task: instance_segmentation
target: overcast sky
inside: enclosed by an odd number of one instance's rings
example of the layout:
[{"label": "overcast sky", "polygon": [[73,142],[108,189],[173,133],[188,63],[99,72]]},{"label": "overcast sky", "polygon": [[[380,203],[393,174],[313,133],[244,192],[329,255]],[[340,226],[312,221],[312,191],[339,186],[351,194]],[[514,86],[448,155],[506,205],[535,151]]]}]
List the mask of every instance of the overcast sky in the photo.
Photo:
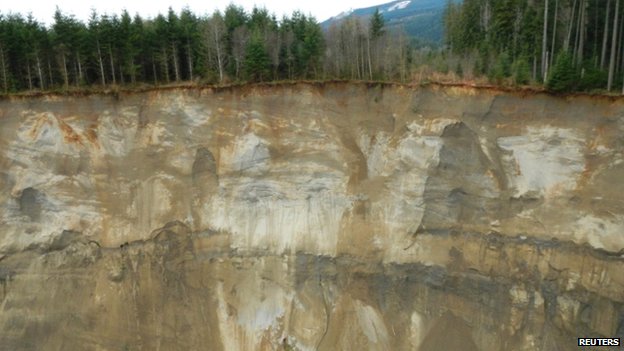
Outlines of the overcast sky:
[{"label": "overcast sky", "polygon": [[55,7],[58,5],[64,13],[74,14],[78,19],[86,20],[94,7],[99,13],[118,13],[124,8],[132,15],[138,13],[145,17],[153,17],[158,13],[165,13],[170,6],[178,12],[182,8],[187,6],[196,14],[212,13],[215,9],[223,10],[230,3],[234,3],[243,7],[248,10],[252,9],[255,5],[266,7],[270,12],[274,12],[280,19],[283,14],[290,14],[295,10],[299,10],[307,14],[312,14],[317,20],[322,21],[341,12],[354,8],[366,7],[388,2],[391,0],[308,0],[304,1],[296,0],[185,0],[180,1],[172,0],[66,0],[60,1],[48,0],[1,0],[0,13],[13,12],[18,12],[23,14],[32,13],[35,18],[47,24],[51,23]]}]

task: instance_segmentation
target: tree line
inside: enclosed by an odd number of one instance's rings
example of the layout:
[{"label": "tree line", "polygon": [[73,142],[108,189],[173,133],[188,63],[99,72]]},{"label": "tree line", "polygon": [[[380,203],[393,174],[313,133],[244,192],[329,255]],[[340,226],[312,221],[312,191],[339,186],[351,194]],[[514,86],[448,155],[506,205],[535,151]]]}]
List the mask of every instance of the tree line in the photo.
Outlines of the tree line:
[{"label": "tree line", "polygon": [[213,83],[248,81],[343,78],[366,79],[406,79],[410,48],[404,33],[393,35],[385,31],[383,16],[378,12],[370,19],[353,18],[334,25],[324,32],[315,18],[296,12],[279,20],[264,8],[255,8],[249,12],[231,3],[223,12],[216,11],[211,15],[199,16],[186,8],[177,13],[170,8],[166,14],[160,14],[153,18],[143,18],[138,14],[132,16],[125,10],[120,15],[100,14],[94,11],[86,23],[57,9],[49,26],[40,23],[30,15],[12,14],[0,14],[0,88],[4,93],[27,90],[44,90],[88,86],[106,86],[124,84],[164,84],[185,81],[199,81]]},{"label": "tree line", "polygon": [[414,47],[402,28],[395,29],[392,33],[385,30],[385,21],[381,13],[377,9],[367,21],[357,17],[349,17],[337,24],[333,24],[326,32],[325,70],[326,76],[348,79],[386,80],[405,81],[410,78],[410,72],[413,67]]},{"label": "tree line", "polygon": [[444,17],[446,31],[445,38],[449,51],[457,55],[474,56],[472,71],[486,75],[495,81],[509,79],[518,84],[534,83],[543,84],[554,90],[585,90],[622,88],[624,94],[624,9],[621,0],[465,0],[459,4],[449,0]]}]

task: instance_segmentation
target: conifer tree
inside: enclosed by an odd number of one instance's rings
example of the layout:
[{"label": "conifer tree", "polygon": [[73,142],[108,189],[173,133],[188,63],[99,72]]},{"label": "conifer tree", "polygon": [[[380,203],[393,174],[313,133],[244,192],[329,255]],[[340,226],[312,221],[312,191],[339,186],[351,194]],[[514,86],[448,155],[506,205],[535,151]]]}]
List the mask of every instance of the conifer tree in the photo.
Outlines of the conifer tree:
[{"label": "conifer tree", "polygon": [[247,47],[244,65],[245,65],[246,74],[249,80],[254,81],[262,81],[268,78],[270,73],[270,60],[263,43],[261,35],[257,31],[252,35]]},{"label": "conifer tree", "polygon": [[384,33],[385,20],[384,19],[382,14],[380,13],[378,8],[377,8],[371,17],[370,22],[370,35],[372,39],[375,39],[381,37]]},{"label": "conifer tree", "polygon": [[547,87],[551,90],[558,92],[572,91],[576,86],[578,78],[574,65],[572,55],[566,51],[562,51],[558,55],[550,76],[547,82]]}]

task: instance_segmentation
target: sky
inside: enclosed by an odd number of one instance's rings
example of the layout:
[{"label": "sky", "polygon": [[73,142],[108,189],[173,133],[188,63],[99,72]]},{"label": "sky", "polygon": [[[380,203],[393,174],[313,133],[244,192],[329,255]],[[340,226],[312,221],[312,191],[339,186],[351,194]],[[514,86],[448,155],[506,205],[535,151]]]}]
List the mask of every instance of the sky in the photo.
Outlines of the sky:
[{"label": "sky", "polygon": [[295,10],[299,10],[306,14],[311,14],[320,22],[349,9],[366,7],[388,2],[389,0],[254,0],[139,0],[65,0],[61,1],[39,0],[1,0],[0,13],[15,12],[25,14],[32,13],[35,19],[47,24],[51,24],[53,14],[57,5],[64,13],[75,15],[78,19],[86,21],[92,9],[96,9],[99,13],[120,13],[122,9],[126,9],[131,15],[138,13],[143,17],[153,17],[159,13],[166,13],[170,6],[177,12],[187,5],[194,13],[202,15],[206,13],[212,13],[215,9],[224,10],[230,2],[241,6],[249,11],[256,5],[265,7],[279,18],[284,14],[290,14]]}]

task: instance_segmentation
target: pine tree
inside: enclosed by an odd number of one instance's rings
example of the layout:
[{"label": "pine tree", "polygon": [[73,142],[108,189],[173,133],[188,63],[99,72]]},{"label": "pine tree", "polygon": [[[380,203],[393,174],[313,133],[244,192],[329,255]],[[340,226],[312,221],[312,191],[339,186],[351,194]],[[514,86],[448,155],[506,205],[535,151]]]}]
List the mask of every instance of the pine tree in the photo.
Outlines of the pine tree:
[{"label": "pine tree", "polygon": [[370,35],[372,39],[375,39],[381,37],[384,33],[385,20],[384,19],[382,14],[380,13],[378,7],[373,14],[370,20]]},{"label": "pine tree", "polygon": [[124,76],[129,76],[132,83],[136,82],[136,76],[138,68],[135,62],[136,57],[138,54],[139,47],[137,41],[137,37],[136,29],[132,22],[131,18],[127,11],[123,10],[122,13],[119,24],[118,41],[118,47],[120,64],[120,76],[124,84]]},{"label": "pine tree", "polygon": [[319,25],[314,18],[308,17],[305,22],[305,27],[303,39],[302,71],[301,74],[302,77],[309,77],[311,76],[318,77],[318,70],[320,67],[322,55],[323,54],[324,42],[322,31]]},{"label": "pine tree", "polygon": [[180,20],[176,13],[175,13],[171,7],[170,7],[168,11],[167,22],[167,27],[168,45],[170,49],[170,53],[171,61],[173,65],[173,70],[175,81],[179,81],[181,79],[180,60],[180,39],[181,35]]},{"label": "pine tree", "polygon": [[554,67],[553,67],[549,78],[547,84],[548,89],[558,92],[562,92],[571,91],[575,89],[578,77],[571,54],[566,51],[561,51],[557,57]]},{"label": "pine tree", "polygon": [[106,85],[106,77],[104,67],[104,60],[102,44],[102,37],[99,18],[97,14],[94,9],[92,12],[88,23],[89,41],[92,48],[91,53],[92,57],[94,55],[97,66],[97,70],[99,74],[99,80],[102,85]]},{"label": "pine tree", "polygon": [[496,81],[497,84],[502,84],[503,80],[511,75],[511,61],[509,56],[506,52],[502,52],[498,57],[494,66],[491,73],[492,78]]},{"label": "pine tree", "polygon": [[530,68],[527,59],[524,57],[520,57],[514,61],[511,68],[513,81],[517,85],[528,84],[530,80]]},{"label": "pine tree", "polygon": [[257,81],[255,82],[266,80],[270,74],[270,60],[265,48],[260,34],[257,32],[253,34],[247,47],[244,65],[247,78],[251,81]]},{"label": "pine tree", "polygon": [[224,13],[224,22],[226,30],[225,39],[225,47],[227,66],[227,70],[230,76],[236,77],[238,80],[242,62],[244,59],[244,54],[247,43],[248,33],[246,26],[248,16],[242,7],[231,4],[229,4]]}]

